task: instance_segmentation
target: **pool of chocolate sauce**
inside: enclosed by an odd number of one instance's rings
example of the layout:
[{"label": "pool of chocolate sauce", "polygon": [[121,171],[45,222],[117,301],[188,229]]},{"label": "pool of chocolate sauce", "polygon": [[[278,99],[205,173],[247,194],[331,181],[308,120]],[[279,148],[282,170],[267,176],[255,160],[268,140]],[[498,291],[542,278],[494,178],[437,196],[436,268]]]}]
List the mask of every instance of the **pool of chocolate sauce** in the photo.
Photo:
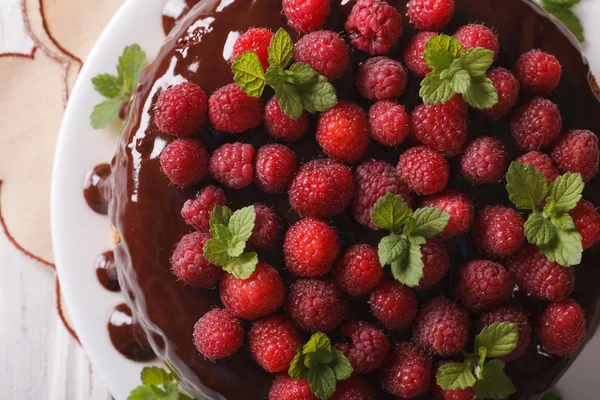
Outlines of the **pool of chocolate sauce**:
[{"label": "pool of chocolate sauce", "polygon": [[96,260],[95,266],[96,268],[96,273],[98,280],[103,287],[109,291],[118,292],[120,291],[120,286],[118,280],[118,274],[117,269],[114,258],[114,252],[111,250],[109,250],[100,255]]},{"label": "pool of chocolate sauce", "polygon": [[109,336],[113,345],[119,352],[129,359],[134,361],[145,362],[154,359],[155,355],[148,341],[144,331],[132,315],[131,309],[126,304],[122,303],[115,307],[109,318],[108,327]]},{"label": "pool of chocolate sauce", "polygon": [[108,213],[108,206],[111,195],[111,183],[110,185],[111,167],[109,164],[99,164],[89,171],[85,179],[83,194],[86,201],[90,208],[97,213],[105,215]]}]

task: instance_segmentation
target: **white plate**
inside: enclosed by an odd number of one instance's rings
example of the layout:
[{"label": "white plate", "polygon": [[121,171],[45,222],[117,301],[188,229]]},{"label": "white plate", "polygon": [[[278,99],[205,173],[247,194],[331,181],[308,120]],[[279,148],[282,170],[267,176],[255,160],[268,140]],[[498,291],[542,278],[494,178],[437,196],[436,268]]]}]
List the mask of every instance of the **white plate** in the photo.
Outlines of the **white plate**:
[{"label": "white plate", "polygon": [[[164,38],[161,22],[161,10],[165,0],[127,0],[101,35],[82,69],[66,109],[56,149],[51,196],[51,216],[53,243],[57,269],[64,297],[76,331],[95,368],[103,377],[112,395],[118,400],[125,400],[131,389],[139,384],[139,373],[143,365],[127,360],[114,349],[108,336],[106,324],[109,314],[115,306],[123,301],[121,293],[109,293],[98,284],[93,268],[96,257],[112,246],[107,217],[96,214],[89,209],[82,196],[82,187],[86,173],[97,164],[110,161],[113,155],[116,139],[113,133],[92,130],[89,121],[89,114],[95,104],[102,100],[92,87],[91,78],[99,73],[114,72],[118,58],[125,46],[134,43],[139,43],[151,59],[157,53]],[[600,354],[600,334],[593,340],[561,381],[557,389],[569,400],[589,400],[597,397],[597,359]],[[596,0],[585,0],[577,7],[587,29],[587,37],[596,41],[586,48],[596,68],[600,67],[600,41],[594,33],[600,33],[600,25],[595,21],[600,15],[600,2]],[[600,70],[596,69],[596,75],[600,77]]]}]

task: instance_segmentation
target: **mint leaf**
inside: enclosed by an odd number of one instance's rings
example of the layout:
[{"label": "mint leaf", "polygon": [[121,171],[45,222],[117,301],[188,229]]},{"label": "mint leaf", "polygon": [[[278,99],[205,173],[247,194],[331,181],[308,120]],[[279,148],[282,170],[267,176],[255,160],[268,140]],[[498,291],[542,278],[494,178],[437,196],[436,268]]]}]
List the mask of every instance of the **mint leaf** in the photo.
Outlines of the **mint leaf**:
[{"label": "mint leaf", "polygon": [[559,213],[558,215],[552,216],[551,217],[551,222],[557,229],[566,230],[572,230],[576,229],[576,227],[571,216],[567,213]]},{"label": "mint leaf", "polygon": [[286,69],[293,60],[294,49],[293,42],[288,32],[284,29],[280,28],[273,37],[268,48],[268,61],[270,65],[277,64]]},{"label": "mint leaf", "polygon": [[212,238],[207,241],[204,246],[203,251],[204,257],[211,263],[218,266],[223,266],[227,264],[231,258],[228,254],[228,245],[218,240],[219,239]]},{"label": "mint leaf", "polygon": [[553,244],[557,235],[555,226],[545,217],[539,213],[535,212],[530,215],[524,226],[524,233],[528,242],[537,246],[548,246]]},{"label": "mint leaf", "polygon": [[326,365],[317,365],[308,370],[308,382],[313,393],[319,400],[327,400],[332,396],[335,391],[336,383],[336,379],[335,374],[332,368]]},{"label": "mint leaf", "polygon": [[292,65],[289,70],[285,71],[285,80],[289,83],[296,85],[308,85],[316,83],[321,75],[317,72],[309,65],[305,63],[300,62]]},{"label": "mint leaf", "polygon": [[[223,270],[231,274],[237,278],[243,280],[249,278],[255,270],[258,263],[258,255],[253,252],[248,252],[240,255],[240,256],[232,258],[223,266]],[[206,246],[211,241],[209,240],[205,246],[205,258],[206,256]]]},{"label": "mint leaf", "polygon": [[410,243],[407,257],[391,263],[391,270],[394,278],[404,285],[411,287],[415,287],[419,285],[419,281],[423,276],[423,263],[421,259],[422,255],[419,245]]},{"label": "mint leaf", "polygon": [[288,369],[288,373],[293,379],[302,380],[307,379],[307,375],[308,371],[307,367],[304,364],[304,356],[301,351],[302,345],[296,354],[296,355],[292,360]]},{"label": "mint leaf", "polygon": [[133,44],[125,48],[123,53],[119,60],[117,67],[119,78],[125,85],[123,92],[126,96],[130,96],[137,85],[140,74],[147,64],[147,58],[145,53],[138,44]]},{"label": "mint leaf", "polygon": [[266,78],[270,85],[275,86],[280,84],[284,82],[285,78],[285,72],[283,68],[278,64],[271,64],[268,68],[265,74],[265,78]]},{"label": "mint leaf", "polygon": [[131,391],[127,399],[130,400],[161,400],[161,396],[157,395],[150,386],[139,386]]},{"label": "mint leaf", "polygon": [[549,260],[556,262],[564,267],[569,267],[580,264],[583,250],[582,245],[582,238],[580,233],[575,230],[567,230],[557,229],[557,239],[554,246],[541,246],[540,249],[546,256]]},{"label": "mint leaf", "polygon": [[482,373],[482,378],[474,386],[475,391],[478,398],[504,399],[516,392],[516,389],[509,378],[504,372],[504,363],[500,360],[492,360],[485,364]]},{"label": "mint leaf", "polygon": [[505,322],[497,322],[483,328],[481,332],[475,338],[475,349],[485,348],[487,357],[495,358],[504,356],[513,351],[517,344],[519,337],[519,333],[518,324]]},{"label": "mint leaf", "polygon": [[470,86],[469,86],[468,90],[463,93],[464,100],[472,107],[478,109],[490,109],[498,103],[498,93],[492,81],[487,76],[483,75],[484,76],[472,77]]},{"label": "mint leaf", "polygon": [[516,162],[512,162],[509,167],[506,175],[507,185],[506,185],[510,200],[518,209],[529,209],[533,210],[537,208],[545,198],[547,193],[547,181],[541,172],[533,168],[529,165]]},{"label": "mint leaf", "polygon": [[118,117],[120,106],[120,102],[113,100],[107,100],[100,103],[95,106],[90,117],[91,126],[95,129],[101,129],[105,128],[114,120]]},{"label": "mint leaf", "polygon": [[217,225],[222,225],[227,226],[232,215],[232,211],[228,207],[224,206],[216,205],[211,212],[209,222],[209,226],[212,228],[210,233],[214,238],[215,234],[212,230],[213,227]]},{"label": "mint leaf", "polygon": [[415,222],[415,227],[411,230],[410,235],[421,236],[425,238],[430,238],[439,234],[445,229],[450,217],[449,213],[441,209],[435,208],[420,208],[415,211],[413,215]]},{"label": "mint leaf", "polygon": [[302,353],[305,357],[305,364],[309,369],[314,363],[325,364],[330,364],[335,358],[334,353],[333,355],[330,339],[323,333],[319,332],[312,335],[310,339],[303,347]]},{"label": "mint leaf", "polygon": [[101,74],[91,79],[96,91],[108,98],[113,99],[121,95],[123,83],[118,77],[108,74]]},{"label": "mint leaf", "polygon": [[166,392],[166,396],[162,399],[160,400],[179,400],[181,395],[178,388],[178,384],[175,382],[168,382],[164,385]]},{"label": "mint leaf", "polygon": [[562,400],[562,398],[554,394],[550,393],[547,393],[542,396],[541,400]]},{"label": "mint leaf", "polygon": [[378,246],[378,254],[381,265],[387,265],[397,261],[401,260],[408,256],[409,244],[404,238],[398,235],[389,235],[381,240]]},{"label": "mint leaf", "polygon": [[328,111],[338,103],[336,92],[334,86],[330,84],[324,76],[319,76],[316,82],[311,84],[305,84],[298,87],[298,92],[302,100],[302,104],[307,111],[311,113]]},{"label": "mint leaf", "polygon": [[580,20],[573,12],[570,8],[572,2],[565,2],[562,4],[558,1],[549,2],[544,0],[543,5],[545,10],[563,23],[573,34],[580,43],[585,41],[583,25]]},{"label": "mint leaf", "polygon": [[455,94],[449,81],[441,78],[439,73],[431,72],[422,80],[419,94],[425,104],[437,104],[444,103],[450,100]]},{"label": "mint leaf", "polygon": [[275,86],[275,91],[276,99],[280,105],[281,108],[287,116],[295,120],[299,119],[304,109],[303,103],[301,98],[296,89],[292,84],[283,82]]},{"label": "mint leaf", "polygon": [[477,378],[477,379],[481,379],[482,370],[483,370],[486,357],[487,357],[487,348],[485,347],[479,347],[478,349],[478,353],[479,357],[477,361],[477,363],[475,367],[475,374]]},{"label": "mint leaf", "polygon": [[396,195],[392,193],[387,193],[387,194],[379,198],[373,207],[371,214],[371,218],[374,224],[379,228],[393,232],[399,229],[406,220],[412,215],[412,211],[400,195]]},{"label": "mint leaf", "polygon": [[580,174],[567,172],[566,174],[560,176],[550,185],[549,192],[549,200],[552,201],[552,213],[561,212],[567,212],[574,208],[582,197],[582,193],[585,185]]},{"label": "mint leaf", "polygon": [[346,356],[340,351],[336,348],[333,348],[333,352],[335,356],[336,361],[334,363],[332,368],[333,368],[337,381],[348,379],[353,373],[353,369],[350,362]]},{"label": "mint leaf", "polygon": [[213,238],[217,240],[227,246],[229,254],[229,248],[232,238],[232,234],[226,226],[222,225],[215,225],[210,227],[210,232]]},{"label": "mint leaf", "polygon": [[451,65],[455,58],[457,58],[461,52],[463,48],[462,44],[454,37],[442,34],[442,35],[435,36],[428,40],[424,49],[424,55],[427,66],[434,70],[444,70],[450,68]]},{"label": "mint leaf", "polygon": [[170,374],[163,369],[155,366],[142,368],[141,376],[141,380],[144,385],[149,386],[161,385],[173,380]]},{"label": "mint leaf", "polygon": [[237,242],[241,241],[246,242],[250,237],[254,228],[256,216],[254,206],[248,206],[235,211],[232,215],[229,221],[228,228],[232,235],[233,236],[232,241]]},{"label": "mint leaf", "polygon": [[264,70],[257,54],[251,51],[247,51],[235,59],[232,65],[232,71],[234,75],[234,80],[246,94],[252,97],[260,97],[262,94],[266,83]]},{"label": "mint leaf", "polygon": [[472,83],[470,74],[465,70],[460,70],[455,73],[450,80],[449,83],[450,86],[455,93],[465,94],[469,89]]},{"label": "mint leaf", "polygon": [[581,0],[542,0],[542,2],[544,6],[551,5],[560,5],[570,7],[579,3],[580,3]]},{"label": "mint leaf", "polygon": [[471,77],[479,77],[484,76],[494,60],[494,52],[483,47],[469,48],[461,55],[460,59],[462,67],[469,75]]},{"label": "mint leaf", "polygon": [[467,362],[461,363],[447,363],[442,365],[437,372],[436,379],[437,384],[444,390],[459,390],[471,387],[475,384],[476,380],[475,376],[473,374],[471,365]]}]

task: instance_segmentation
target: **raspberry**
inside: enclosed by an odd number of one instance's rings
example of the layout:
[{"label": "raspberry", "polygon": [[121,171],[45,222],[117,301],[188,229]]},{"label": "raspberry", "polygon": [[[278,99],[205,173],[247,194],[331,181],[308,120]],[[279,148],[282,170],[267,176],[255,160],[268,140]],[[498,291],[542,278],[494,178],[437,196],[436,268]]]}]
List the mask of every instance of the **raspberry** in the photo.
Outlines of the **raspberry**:
[{"label": "raspberry", "polygon": [[389,343],[384,333],[366,322],[350,321],[341,326],[341,332],[343,336],[350,339],[353,345],[345,344],[339,344],[336,346],[349,360],[354,372],[362,374],[370,373],[380,367],[384,360],[389,350]]},{"label": "raspberry", "polygon": [[547,99],[539,98],[534,98],[523,103],[513,114],[510,119],[510,127],[511,133],[522,150],[537,150],[545,147],[553,143],[559,135],[562,128],[562,121],[559,109],[554,103]]},{"label": "raspberry", "polygon": [[409,149],[401,155],[397,167],[398,174],[413,192],[420,195],[428,195],[437,193],[444,189],[448,181],[449,175],[449,167],[447,161],[437,152],[425,146],[418,146]]},{"label": "raspberry", "polygon": [[253,230],[247,244],[252,250],[261,251],[274,246],[278,240],[281,227],[280,220],[272,208],[260,203],[255,203],[254,208],[256,216]]},{"label": "raspberry", "polygon": [[334,31],[320,30],[306,35],[299,39],[295,46],[294,57],[295,62],[303,62],[310,65],[316,71],[327,78],[330,82],[340,77],[344,72],[348,66],[350,58],[350,52],[341,36]]},{"label": "raspberry", "polygon": [[573,291],[575,278],[574,272],[574,268],[564,268],[557,263],[551,261],[533,245],[526,244],[523,247],[507,260],[507,266],[509,271],[519,286],[528,294],[532,294],[544,300],[555,301],[559,301],[567,297]]},{"label": "raspberry", "polygon": [[249,129],[259,126],[262,118],[263,104],[262,98],[255,98],[248,95],[242,91],[238,84],[232,83],[215,91],[210,97],[208,103],[208,111],[209,121],[212,127],[218,131],[228,133],[242,133]]},{"label": "raspberry", "polygon": [[501,357],[501,359],[508,362],[516,359],[523,355],[531,340],[532,328],[527,316],[521,311],[513,308],[500,308],[482,316],[477,323],[477,331],[480,332],[484,327],[497,322],[505,322],[518,324],[519,330],[519,338],[516,347],[512,352],[505,356]]},{"label": "raspberry", "polygon": [[509,301],[515,286],[515,282],[506,269],[501,265],[492,261],[482,260],[477,261],[471,261],[459,267],[456,275],[455,286],[455,295],[458,301],[469,311],[473,313],[477,313],[489,311]]},{"label": "raspberry", "polygon": [[296,380],[290,377],[287,373],[284,373],[279,375],[271,387],[268,399],[271,400],[318,400],[312,393],[309,384],[307,380]]},{"label": "raspberry", "polygon": [[332,158],[338,161],[350,164],[360,161],[366,154],[369,140],[368,127],[368,120],[364,111],[357,105],[346,101],[340,100],[336,106],[320,115],[318,121],[316,136],[317,141],[327,155]]},{"label": "raspberry", "polygon": [[408,187],[399,177],[394,167],[384,161],[366,160],[355,170],[356,192],[353,209],[356,221],[364,225],[368,225],[372,228],[377,229],[371,220],[371,212],[374,205],[378,199],[388,193],[399,194],[410,205],[411,201]]},{"label": "raspberry", "polygon": [[208,312],[200,318],[194,327],[193,336],[194,345],[201,354],[208,359],[213,360],[221,359],[229,356],[237,351],[243,343],[244,339],[244,329],[239,319],[234,316],[230,311],[223,309],[215,309]]},{"label": "raspberry", "polygon": [[288,20],[288,24],[295,30],[301,33],[307,33],[318,30],[325,22],[330,12],[330,4],[329,0],[283,0],[283,11]]},{"label": "raspberry", "polygon": [[284,315],[271,315],[255,322],[248,333],[248,343],[250,352],[258,363],[267,371],[271,373],[286,371],[297,352],[298,347],[302,344],[302,338],[300,334],[289,320]]},{"label": "raspberry", "polygon": [[441,242],[433,238],[429,238],[421,247],[421,259],[423,263],[423,276],[419,282],[419,288],[423,289],[431,286],[440,281],[447,273],[449,266],[449,257],[446,247]]},{"label": "raspberry", "polygon": [[399,343],[392,347],[380,372],[379,377],[380,382],[385,390],[394,395],[404,399],[413,398],[418,396],[426,392],[429,386],[431,373],[431,359],[412,343]]},{"label": "raspberry", "polygon": [[405,328],[411,324],[417,314],[418,308],[417,296],[413,290],[405,286],[394,280],[383,281],[370,295],[369,302],[374,315],[387,329],[394,330]]},{"label": "raspberry", "polygon": [[266,263],[259,261],[254,272],[247,280],[239,279],[228,273],[223,273],[220,283],[220,295],[222,303],[238,317],[249,320],[253,320],[268,315],[280,307],[283,303],[285,295],[285,288],[282,280],[277,270]]},{"label": "raspberry", "polygon": [[331,400],[375,400],[375,392],[372,386],[359,375],[354,374],[349,378],[343,381],[338,381],[336,384],[336,391],[331,398]]},{"label": "raspberry", "polygon": [[439,194],[427,197],[422,203],[420,207],[428,207],[440,209],[446,212],[451,216],[444,230],[439,236],[446,239],[457,235],[467,231],[471,225],[474,215],[474,207],[472,201],[466,194],[455,190],[448,190]]},{"label": "raspberry", "polygon": [[181,210],[181,214],[187,224],[192,226],[200,231],[205,232],[209,232],[209,226],[210,214],[216,205],[224,206],[227,202],[224,192],[220,189],[212,185],[208,185],[201,190],[197,195],[195,199],[190,199],[185,202]]},{"label": "raspberry", "polygon": [[597,242],[600,241],[600,216],[594,204],[584,199],[579,201],[576,207],[569,212],[577,229],[582,236],[582,245],[584,250],[588,249]]},{"label": "raspberry", "polygon": [[208,174],[208,163],[209,155],[200,140],[192,139],[180,139],[170,143],[165,147],[160,155],[160,164],[163,172],[173,184],[186,187],[199,182],[206,178]]},{"label": "raspberry", "polygon": [[396,9],[383,0],[358,0],[352,9],[344,26],[351,44],[357,49],[372,55],[385,54],[395,44],[402,33],[402,20],[400,15]]},{"label": "raspberry", "polygon": [[334,284],[330,282],[313,279],[300,279],[293,284],[289,289],[285,304],[286,311],[290,317],[298,326],[304,330],[314,332],[329,332],[335,329],[340,323],[344,315],[345,307],[342,300],[342,295]]},{"label": "raspberry", "polygon": [[159,95],[155,108],[155,123],[161,131],[170,135],[180,137],[188,137],[197,132],[206,121],[207,105],[207,97],[203,90],[198,86],[189,82],[185,82],[169,87]]},{"label": "raspberry", "polygon": [[455,32],[454,37],[463,45],[463,49],[465,50],[479,47],[487,49],[494,52],[494,60],[497,58],[500,45],[497,36],[492,29],[480,24],[469,24],[460,28]]},{"label": "raspberry", "polygon": [[450,21],[454,14],[454,0],[410,0],[408,4],[407,14],[411,22],[417,29],[422,30],[438,31],[443,29]]},{"label": "raspberry", "polygon": [[559,302],[549,304],[544,310],[539,318],[537,325],[537,329],[538,335],[546,349],[559,356],[567,355],[577,350],[582,344],[586,334],[586,324],[584,312],[576,301],[572,299],[566,299]]},{"label": "raspberry", "polygon": [[370,246],[365,244],[360,244],[352,247],[346,251],[342,257],[337,262],[333,270],[333,277],[335,282],[344,292],[354,296],[358,296],[367,294],[373,290],[379,283],[383,277],[384,271],[379,261],[377,250]]},{"label": "raspberry", "polygon": [[508,156],[505,150],[503,143],[496,139],[489,137],[483,136],[477,138],[469,144],[461,158],[461,172],[464,178],[469,182],[473,184],[478,184],[493,183],[501,180],[508,168]]},{"label": "raspberry", "polygon": [[301,166],[290,187],[289,194],[290,207],[303,216],[310,216],[318,218],[327,218],[343,212],[352,199],[354,190],[354,183],[352,172],[349,168],[330,159],[321,159],[311,161]]},{"label": "raspberry", "polygon": [[563,135],[558,139],[551,152],[551,156],[556,163],[561,172],[579,172],[582,176],[583,180],[587,182],[593,178],[598,170],[599,161],[598,138],[594,133],[586,130],[574,130]]},{"label": "raspberry", "polygon": [[255,151],[253,145],[237,142],[233,143],[227,143],[214,151],[210,159],[209,170],[214,179],[222,184],[235,189],[239,189],[249,185],[253,179],[253,160]]},{"label": "raspberry", "polygon": [[412,38],[404,50],[403,58],[407,68],[420,78],[424,78],[431,70],[426,64],[424,56],[424,51],[426,43],[433,37],[437,35],[435,32],[420,32]]},{"label": "raspberry", "polygon": [[407,84],[407,78],[405,70],[401,63],[384,56],[381,56],[368,59],[360,65],[356,77],[356,84],[360,94],[371,101],[390,100],[401,96],[405,89]]},{"label": "raspberry", "polygon": [[524,243],[524,222],[520,215],[513,209],[501,206],[486,206],[483,210],[479,211],[476,215],[471,233],[476,250],[481,254],[487,257],[502,258],[513,254]]},{"label": "raspberry", "polygon": [[285,114],[274,96],[266,104],[264,112],[264,121],[266,130],[273,138],[287,142],[292,142],[297,140],[304,135],[308,128],[309,120],[309,115],[307,111],[303,111],[298,120],[294,120]]},{"label": "raspberry", "polygon": [[419,312],[412,327],[413,337],[414,342],[426,351],[443,356],[450,356],[460,351],[464,346],[468,337],[470,326],[470,320],[467,312],[461,307],[449,300],[441,298],[436,298],[425,305]]},{"label": "raspberry", "polygon": [[232,57],[231,60],[233,60],[247,51],[252,51],[257,54],[257,55],[265,71],[269,66],[268,57],[268,48],[274,35],[270,30],[262,28],[252,28],[247,31],[238,37],[233,47]]},{"label": "raspberry", "polygon": [[287,232],[285,236],[283,248],[285,263],[290,272],[297,276],[304,277],[315,277],[328,273],[331,269],[340,252],[340,244],[337,233],[332,227],[325,222],[314,218],[305,218],[295,223]]},{"label": "raspberry", "polygon": [[410,121],[410,128],[417,140],[424,144],[448,157],[456,156],[462,152],[466,139],[467,132],[466,111],[466,105],[460,96],[456,96],[451,100],[442,104],[422,104],[416,107],[411,114]]},{"label": "raspberry", "polygon": [[520,163],[529,165],[533,168],[539,171],[543,174],[547,181],[548,185],[552,183],[560,174],[553,160],[547,155],[539,151],[534,150],[527,153],[515,160]]},{"label": "raspberry", "polygon": [[[475,393],[473,388],[460,389],[452,390],[445,390],[440,387],[437,383],[436,378],[439,368],[447,362],[441,362],[435,370],[432,376],[430,390],[433,400],[473,400],[475,397]],[[448,362],[458,362],[454,360]]]},{"label": "raspberry", "polygon": [[561,65],[555,56],[534,49],[521,55],[514,66],[515,74],[526,92],[532,95],[544,96],[549,94],[556,89],[560,81],[562,70]]},{"label": "raspberry", "polygon": [[286,191],[289,187],[296,173],[297,167],[297,159],[296,155],[292,150],[285,146],[277,144],[270,144],[260,148],[257,153],[256,160],[256,184],[264,191],[271,194]]},{"label": "raspberry", "polygon": [[499,67],[488,71],[487,76],[492,82],[498,93],[498,103],[491,108],[487,109],[481,111],[483,115],[489,118],[496,119],[507,115],[515,106],[519,96],[520,86],[518,81],[511,72],[503,68]]},{"label": "raspberry", "polygon": [[195,232],[183,236],[175,249],[171,259],[171,265],[176,276],[185,283],[191,286],[207,288],[215,285],[218,281],[221,269],[213,264],[209,263],[203,254],[203,248],[206,243],[212,236],[207,233]]},{"label": "raspberry", "polygon": [[409,118],[403,106],[391,101],[381,101],[372,105],[369,110],[369,131],[372,138],[383,145],[390,146],[395,146],[403,142],[408,135],[409,131]]}]

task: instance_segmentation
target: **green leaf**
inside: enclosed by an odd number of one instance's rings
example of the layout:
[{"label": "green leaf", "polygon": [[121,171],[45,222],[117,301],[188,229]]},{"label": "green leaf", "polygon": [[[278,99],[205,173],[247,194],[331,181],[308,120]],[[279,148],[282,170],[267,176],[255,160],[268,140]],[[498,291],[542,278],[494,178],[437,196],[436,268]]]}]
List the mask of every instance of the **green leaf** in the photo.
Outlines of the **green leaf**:
[{"label": "green leaf", "polygon": [[123,83],[118,77],[108,74],[100,74],[95,77],[91,79],[94,86],[95,90],[107,98],[112,99],[120,96],[121,94]]},{"label": "green leaf", "polygon": [[[426,243],[427,241],[427,239],[425,237],[417,235],[409,235],[407,236],[409,243],[417,245],[421,245]],[[404,226],[408,228],[408,224]]]},{"label": "green leaf", "polygon": [[290,83],[297,86],[304,85],[312,85],[316,83],[321,75],[317,72],[309,65],[305,63],[300,62],[292,65],[289,70],[285,71],[285,78],[286,82]]},{"label": "green leaf", "polygon": [[411,243],[409,246],[408,256],[395,262],[391,262],[391,270],[393,275],[396,280],[405,285],[411,287],[415,287],[419,285],[419,281],[423,276],[423,263],[421,259],[422,255],[419,245]]},{"label": "green leaf", "polygon": [[[231,274],[237,278],[244,280],[249,278],[255,270],[258,263],[258,255],[254,252],[248,252],[242,254],[238,257],[232,258],[223,266],[223,270]],[[207,243],[207,246],[210,241],[210,239]],[[205,258],[206,256],[206,250],[205,251]]]},{"label": "green leaf", "polygon": [[143,384],[147,386],[160,385],[173,379],[170,374],[163,369],[155,366],[147,367],[142,369],[141,376],[141,380]]},{"label": "green leaf", "polygon": [[486,356],[494,358],[505,356],[514,350],[518,342],[519,336],[519,331],[518,324],[505,322],[497,322],[483,328],[481,332],[475,337],[475,349],[484,348],[486,349]]},{"label": "green leaf", "polygon": [[235,211],[232,215],[229,221],[228,228],[232,235],[232,242],[246,242],[250,237],[254,228],[256,217],[254,206],[251,205]]},{"label": "green leaf", "polygon": [[137,85],[139,76],[142,71],[147,64],[148,63],[146,54],[137,43],[136,44],[125,47],[123,54],[119,59],[117,67],[119,78],[125,85],[123,92],[128,97],[130,96]]},{"label": "green leaf", "polygon": [[476,366],[475,367],[475,374],[478,380],[482,377],[481,376],[487,354],[487,348],[485,347],[479,347],[478,350],[478,355],[479,355]]},{"label": "green leaf", "polygon": [[462,54],[460,60],[461,60],[462,68],[472,77],[479,77],[484,76],[494,60],[494,52],[483,47],[469,48]]},{"label": "green leaf", "polygon": [[462,50],[462,44],[454,37],[442,34],[442,35],[435,36],[428,40],[424,49],[424,56],[427,64],[433,71],[441,71],[450,68],[451,65],[455,58],[457,58]]},{"label": "green leaf", "polygon": [[277,64],[286,69],[293,60],[294,49],[293,42],[288,32],[284,29],[280,28],[273,37],[268,48],[268,60],[269,64]]},{"label": "green leaf", "polygon": [[425,104],[437,104],[444,103],[450,100],[455,94],[448,80],[441,79],[438,73],[431,72],[422,80],[419,94]]},{"label": "green leaf", "polygon": [[556,4],[552,4],[545,0],[544,4],[544,8],[547,12],[555,17],[563,23],[571,32],[576,37],[579,42],[585,42],[584,31],[583,26],[580,20],[573,12],[569,7],[558,3],[558,1],[555,1]]},{"label": "green leaf", "polygon": [[304,356],[301,351],[302,345],[293,359],[288,369],[288,373],[293,379],[302,380],[307,379],[308,370],[304,364]]},{"label": "green leaf", "polygon": [[223,267],[229,262],[231,258],[228,254],[228,245],[218,240],[219,239],[212,238],[207,241],[204,246],[203,251],[204,257],[211,263],[215,265]]},{"label": "green leaf", "polygon": [[333,352],[335,357],[335,361],[332,367],[334,371],[337,380],[339,381],[347,379],[352,375],[353,369],[350,362],[346,356],[340,351],[336,348],[333,348]]},{"label": "green leaf", "polygon": [[580,264],[583,250],[582,245],[582,238],[580,233],[575,230],[567,230],[557,229],[557,239],[554,246],[540,246],[540,250],[545,254],[547,258],[559,264],[564,267],[569,267]]},{"label": "green leaf", "polygon": [[485,75],[471,78],[471,84],[468,89],[463,95],[464,100],[472,107],[480,110],[492,108],[498,103],[498,93],[492,81]]},{"label": "green leaf", "polygon": [[115,100],[106,100],[96,105],[93,110],[90,117],[91,124],[94,129],[101,129],[105,128],[114,120],[118,117],[120,107],[121,103]]},{"label": "green leaf", "polygon": [[270,85],[275,86],[284,82],[285,78],[285,72],[283,68],[278,64],[271,64],[268,68],[265,74],[265,77]]},{"label": "green leaf", "polygon": [[581,0],[542,0],[542,2],[544,6],[545,7],[549,5],[558,5],[570,7],[579,3],[580,3]]},{"label": "green leaf", "polygon": [[552,213],[559,212],[567,212],[576,207],[577,204],[582,197],[582,193],[585,185],[582,179],[582,174],[569,172],[560,176],[550,185],[549,192],[549,198],[552,202]]},{"label": "green leaf", "polygon": [[550,393],[547,393],[542,396],[541,400],[562,400],[562,398],[554,394]]},{"label": "green leaf", "polygon": [[213,225],[210,229],[211,236],[223,244],[227,247],[231,246],[231,241],[233,236],[227,227],[223,225]]},{"label": "green leaf", "polygon": [[533,168],[527,164],[522,164],[518,162],[512,162],[509,167],[506,175],[507,185],[506,185],[510,200],[518,209],[528,209],[533,210],[537,208],[545,198],[547,193],[547,181],[541,172]]},{"label": "green leaf", "polygon": [[[217,225],[222,225],[227,226],[231,217],[232,213],[231,209],[225,206],[216,205],[211,212],[210,217],[209,224],[211,228]],[[215,235],[211,230],[211,234],[214,238]]]},{"label": "green leaf", "polygon": [[450,86],[454,92],[462,94],[466,93],[469,88],[471,84],[471,77],[466,70],[460,70],[455,73],[450,80],[449,83]]},{"label": "green leaf", "polygon": [[572,230],[576,229],[576,227],[572,218],[568,213],[558,213],[557,215],[551,216],[551,222],[557,229],[566,230]]},{"label": "green leaf", "polygon": [[537,246],[548,246],[553,244],[557,235],[555,226],[545,217],[540,213],[534,212],[529,217],[524,226],[524,233],[528,242]]},{"label": "green leaf", "polygon": [[335,374],[332,368],[326,365],[317,365],[308,370],[308,380],[311,390],[316,397],[321,400],[327,400],[332,396],[335,391],[336,383],[336,379]]},{"label": "green leaf", "polygon": [[378,254],[381,265],[387,265],[404,258],[408,255],[409,243],[401,236],[392,234],[381,239],[381,240],[378,246]]},{"label": "green leaf", "polygon": [[229,241],[227,252],[230,257],[239,257],[244,251],[246,247],[246,243],[245,241],[241,241],[233,242]]},{"label": "green leaf", "polygon": [[[325,333],[318,332],[313,334],[307,343],[303,347],[302,353],[306,356],[310,354],[316,355],[316,357],[313,357],[311,361],[314,360],[320,363],[328,364],[334,360],[334,356],[331,349],[331,343],[329,339]],[[310,368],[310,362],[305,361],[305,365]]]},{"label": "green leaf", "polygon": [[323,112],[328,110],[335,106],[338,102],[335,87],[329,83],[325,77],[320,76],[315,83],[302,85],[298,86],[298,92],[302,100],[303,107],[310,113]]},{"label": "green leaf", "polygon": [[371,214],[371,218],[373,222],[378,228],[390,231],[392,232],[399,229],[406,220],[412,215],[412,211],[400,195],[396,195],[392,193],[387,193],[387,194],[379,198],[373,207]]},{"label": "green leaf", "polygon": [[281,108],[287,116],[295,120],[299,119],[304,109],[302,102],[302,99],[298,93],[296,87],[291,84],[284,82],[276,85],[274,89],[275,91],[276,98]]},{"label": "green leaf", "polygon": [[252,97],[260,97],[264,91],[265,83],[265,73],[261,63],[257,54],[251,51],[247,51],[235,59],[232,65],[232,71],[234,75],[234,80],[246,94]]},{"label": "green leaf", "polygon": [[516,392],[516,389],[509,378],[504,372],[504,363],[500,360],[492,360],[485,364],[482,373],[482,379],[477,382],[474,387],[478,398],[504,399]]},{"label": "green leaf", "polygon": [[130,400],[160,400],[160,397],[155,394],[151,387],[147,386],[139,386],[131,391],[127,399]]},{"label": "green leaf", "polygon": [[456,390],[465,389],[471,387],[475,384],[476,379],[472,371],[472,367],[467,361],[462,363],[447,363],[442,365],[437,372],[436,379],[437,384],[444,390]]},{"label": "green leaf", "polygon": [[165,395],[163,399],[160,400],[179,400],[180,398],[181,393],[179,392],[178,383],[176,382],[168,382],[164,385],[166,392],[166,397]]},{"label": "green leaf", "polygon": [[450,214],[441,209],[435,208],[429,208],[427,207],[418,209],[415,211],[413,216],[415,221],[415,227],[411,230],[410,235],[421,236],[425,238],[430,238],[439,234],[444,230],[450,218]]}]

